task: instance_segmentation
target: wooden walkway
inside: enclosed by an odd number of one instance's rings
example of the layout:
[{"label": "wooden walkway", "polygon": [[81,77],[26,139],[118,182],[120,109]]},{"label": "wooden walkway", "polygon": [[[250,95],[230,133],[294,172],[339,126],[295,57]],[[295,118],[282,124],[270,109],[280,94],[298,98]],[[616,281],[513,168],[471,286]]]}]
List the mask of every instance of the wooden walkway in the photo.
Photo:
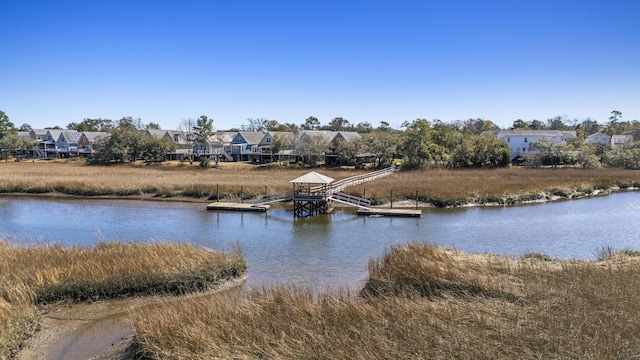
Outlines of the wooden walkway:
[{"label": "wooden walkway", "polygon": [[263,212],[267,211],[270,205],[260,205],[244,203],[237,203],[219,202],[215,202],[209,204],[206,206],[207,210],[233,211]]},{"label": "wooden walkway", "polygon": [[[325,205],[330,201],[359,208],[358,215],[381,216],[421,217],[421,210],[395,209],[372,208],[370,200],[346,194],[341,192],[349,186],[353,186],[372,181],[391,175],[396,171],[396,167],[391,167],[365,174],[358,175],[335,181],[328,186],[322,185],[311,187],[307,196],[313,196],[313,199],[305,199],[303,194],[299,194],[294,197],[288,194],[274,194],[264,197],[254,204],[224,203],[210,203],[206,209],[213,210],[248,211],[267,211],[270,204],[292,201],[309,201],[313,200],[314,203],[319,201]],[[319,194],[323,194],[321,199],[317,198]],[[312,213],[311,209],[305,209]]]}]

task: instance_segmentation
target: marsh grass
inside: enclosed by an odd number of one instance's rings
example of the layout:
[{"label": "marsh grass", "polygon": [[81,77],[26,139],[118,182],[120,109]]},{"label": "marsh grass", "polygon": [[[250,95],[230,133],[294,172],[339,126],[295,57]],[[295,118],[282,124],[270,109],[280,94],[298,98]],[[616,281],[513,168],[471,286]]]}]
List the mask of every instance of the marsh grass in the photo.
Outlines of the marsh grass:
[{"label": "marsh grass", "polygon": [[[196,165],[172,166],[168,165],[152,166],[131,165],[96,167],[71,162],[37,163],[0,163],[0,193],[59,193],[82,196],[124,196],[187,197],[205,200],[219,199],[234,201],[262,196],[266,191],[270,194],[293,191],[289,181],[310,171],[307,169],[226,164],[220,169],[203,169]],[[581,197],[597,192],[606,194],[616,188],[627,189],[640,187],[640,172],[615,168],[583,169],[564,168],[560,169],[531,169],[518,167],[489,170],[448,170],[444,169],[403,171],[375,181],[348,188],[346,192],[352,195],[365,196],[378,205],[390,202],[392,189],[394,200],[415,199],[417,191],[419,201],[439,207],[453,207],[472,203],[508,205],[529,201],[546,200],[556,197]],[[314,169],[335,179],[341,179],[366,172],[335,169]]]},{"label": "marsh grass", "polygon": [[369,277],[359,295],[346,291],[330,294],[286,286],[255,290],[239,298],[213,297],[163,305],[159,308],[143,310],[136,321],[138,357],[153,359],[246,359],[269,358],[322,359],[365,359],[376,358],[399,359],[431,358],[436,359],[539,359],[544,358],[605,359],[633,358],[640,354],[640,316],[636,305],[640,303],[640,261],[623,255],[607,261],[562,261],[535,254],[519,260],[490,255],[476,255],[420,244],[410,244],[390,249],[382,258],[371,262]]},{"label": "marsh grass", "polygon": [[475,169],[467,170],[448,170],[444,169],[405,171],[371,182],[348,188],[347,192],[352,195],[360,196],[364,194],[376,204],[388,203],[391,199],[391,189],[395,200],[415,199],[418,192],[419,201],[432,204],[437,207],[451,207],[476,203],[480,204],[493,203],[508,205],[524,202],[548,199],[553,195],[564,197],[579,197],[593,194],[596,190],[602,193],[608,193],[617,187],[625,189],[636,188],[640,180],[640,172],[613,168],[587,169],[587,170],[568,168],[556,169],[532,169],[516,167],[490,170]]},{"label": "marsh grass", "polygon": [[208,289],[222,282],[236,278],[246,273],[246,263],[239,250],[227,254],[199,249],[188,245],[164,243],[144,244],[101,243],[92,248],[76,246],[70,248],[57,245],[18,247],[0,241],[0,317],[0,360],[14,355],[22,343],[38,328],[38,305],[59,301],[90,301],[136,295],[167,294],[182,294]]},{"label": "marsh grass", "polygon": [[[310,171],[309,169],[263,168],[252,166],[226,165],[220,169],[204,169],[196,165],[172,166],[151,166],[129,165],[103,167],[87,166],[80,163],[64,162],[0,163],[0,193],[29,193],[33,194],[54,193],[83,196],[135,196],[150,194],[159,197],[175,197],[180,196],[207,199],[211,199],[219,195],[221,199],[247,199],[264,194],[266,185],[268,193],[291,192],[292,187],[289,181]],[[362,173],[334,170],[326,172],[330,176],[339,179]]]}]

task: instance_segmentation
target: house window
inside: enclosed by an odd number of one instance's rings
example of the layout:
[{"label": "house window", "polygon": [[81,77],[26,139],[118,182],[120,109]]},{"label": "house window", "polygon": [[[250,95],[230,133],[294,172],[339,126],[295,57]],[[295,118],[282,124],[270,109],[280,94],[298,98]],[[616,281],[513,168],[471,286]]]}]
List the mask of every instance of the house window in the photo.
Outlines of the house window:
[{"label": "house window", "polygon": [[523,147],[522,152],[526,152],[526,148],[524,148]]},{"label": "house window", "polygon": [[510,142],[510,137],[507,137],[507,142]]},{"label": "house window", "polygon": [[174,141],[177,142],[179,141],[179,134],[174,134]]},{"label": "house window", "polygon": [[271,143],[271,138],[268,137],[266,140],[267,143]]},{"label": "house window", "polygon": [[525,144],[527,141],[527,137],[525,137],[524,140]]}]

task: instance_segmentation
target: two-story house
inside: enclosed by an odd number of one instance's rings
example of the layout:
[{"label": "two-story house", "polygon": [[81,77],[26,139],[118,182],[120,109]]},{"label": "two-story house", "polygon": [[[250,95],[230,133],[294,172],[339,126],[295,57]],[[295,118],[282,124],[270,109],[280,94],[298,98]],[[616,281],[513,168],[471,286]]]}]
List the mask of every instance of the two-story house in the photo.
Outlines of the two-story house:
[{"label": "two-story house", "polygon": [[553,143],[562,143],[569,139],[576,138],[576,134],[575,131],[543,130],[500,130],[497,135],[498,138],[506,142],[511,147],[511,161],[514,162],[514,161],[530,152],[530,143],[545,139],[550,141]]}]

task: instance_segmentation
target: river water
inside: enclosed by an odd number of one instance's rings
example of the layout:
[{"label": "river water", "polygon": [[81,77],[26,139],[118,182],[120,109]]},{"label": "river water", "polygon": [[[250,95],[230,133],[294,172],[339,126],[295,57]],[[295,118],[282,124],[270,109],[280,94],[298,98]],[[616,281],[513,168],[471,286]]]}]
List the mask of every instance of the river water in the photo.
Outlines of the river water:
[{"label": "river water", "polygon": [[220,250],[228,250],[238,243],[249,264],[249,277],[245,287],[252,287],[280,283],[293,284],[318,289],[356,288],[366,277],[368,260],[379,257],[392,245],[418,241],[447,246],[470,252],[488,252],[512,256],[535,252],[565,259],[593,259],[602,247],[640,250],[640,192],[629,192],[594,198],[511,207],[447,209],[424,209],[420,218],[360,217],[352,210],[334,210],[331,214],[304,219],[294,219],[292,211],[284,208],[273,208],[266,213],[213,212],[205,210],[203,204],[118,200],[81,200],[15,197],[0,197],[0,237],[19,244],[48,243],[91,245],[101,241],[147,242],[152,241],[183,242]]}]

